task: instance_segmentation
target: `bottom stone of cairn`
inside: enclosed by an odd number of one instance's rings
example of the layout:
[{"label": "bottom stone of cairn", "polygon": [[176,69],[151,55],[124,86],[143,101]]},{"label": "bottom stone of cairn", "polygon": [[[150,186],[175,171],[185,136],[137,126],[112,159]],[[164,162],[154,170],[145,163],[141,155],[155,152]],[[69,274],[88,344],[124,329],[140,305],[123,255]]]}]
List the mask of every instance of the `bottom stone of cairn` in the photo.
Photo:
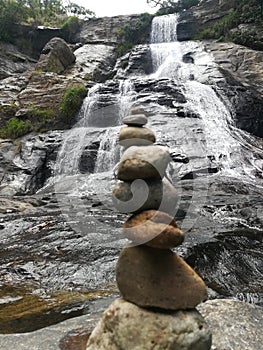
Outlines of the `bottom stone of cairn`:
[{"label": "bottom stone of cairn", "polygon": [[165,350],[209,350],[211,346],[211,335],[203,318],[197,310],[189,310],[165,313],[158,311],[150,311],[139,307],[122,299],[116,299],[104,313],[102,318],[94,330],[89,339],[86,350],[118,350],[122,349],[129,350]]}]

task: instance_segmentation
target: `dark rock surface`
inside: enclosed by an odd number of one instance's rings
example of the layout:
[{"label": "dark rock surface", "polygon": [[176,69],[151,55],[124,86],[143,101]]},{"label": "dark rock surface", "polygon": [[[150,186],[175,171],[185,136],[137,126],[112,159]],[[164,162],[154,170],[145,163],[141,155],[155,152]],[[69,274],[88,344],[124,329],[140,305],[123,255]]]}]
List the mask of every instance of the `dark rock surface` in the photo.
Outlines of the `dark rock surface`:
[{"label": "dark rock surface", "polygon": [[0,44],[0,80],[18,74],[22,74],[29,70],[33,69],[35,65],[36,61],[32,58],[20,52],[14,45],[2,42]]},{"label": "dark rock surface", "polygon": [[76,42],[80,42],[83,44],[97,44],[116,45],[120,42],[120,38],[118,32],[122,28],[128,23],[132,26],[135,25],[140,15],[126,15],[124,16],[107,17],[97,18],[92,18],[84,22],[81,29],[80,33],[77,34],[74,40]]},{"label": "dark rock surface", "polygon": [[47,179],[52,175],[58,149],[59,148],[63,132],[55,131],[45,134],[40,134],[35,136],[31,135],[26,137],[20,141],[3,140],[0,144],[0,156],[1,162],[0,171],[1,177],[0,194],[10,196],[20,194],[32,194],[42,187]]},{"label": "dark rock surface", "polygon": [[132,50],[125,55],[118,59],[115,68],[116,73],[117,71],[117,77],[122,78],[131,74],[149,74],[153,72],[153,68],[151,60],[151,54],[149,45],[139,45],[135,46]]}]

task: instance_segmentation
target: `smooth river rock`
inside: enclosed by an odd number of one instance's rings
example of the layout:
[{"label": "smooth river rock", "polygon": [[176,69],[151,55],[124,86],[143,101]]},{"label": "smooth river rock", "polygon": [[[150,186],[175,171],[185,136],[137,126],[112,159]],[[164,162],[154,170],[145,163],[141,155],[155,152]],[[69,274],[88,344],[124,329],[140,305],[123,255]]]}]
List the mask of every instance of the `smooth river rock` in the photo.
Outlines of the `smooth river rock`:
[{"label": "smooth river rock", "polygon": [[156,249],[145,246],[137,246],[123,249],[117,264],[116,273],[117,284],[123,298],[142,307],[156,307],[169,310],[182,310],[195,308],[198,304],[207,299],[207,290],[203,281],[185,261],[170,250]]},{"label": "smooth river rock", "polygon": [[146,245],[154,248],[167,249],[175,247],[181,244],[184,239],[184,235],[182,231],[178,228],[176,223],[174,219],[170,216],[163,212],[158,211],[154,210],[147,210],[149,211],[144,211],[138,214],[134,215],[125,222],[123,226],[123,232],[126,237],[136,244],[146,244]]},{"label": "smooth river rock", "polygon": [[165,178],[162,180],[136,180],[132,182],[126,182],[118,183],[113,190],[113,197],[112,197],[115,208],[119,211],[125,213],[133,213],[138,212],[143,210],[154,209],[166,212],[171,215],[175,215],[177,208],[178,196],[176,190],[170,182]]},{"label": "smooth river rock", "polygon": [[198,311],[194,310],[188,311],[180,311],[168,313],[155,312],[143,309],[122,299],[116,299],[104,313],[102,318],[92,333],[87,344],[86,350],[119,350],[123,349],[132,350],[162,350],[166,349],[179,350],[209,350],[211,347],[212,337],[205,321]]},{"label": "smooth river rock", "polygon": [[118,179],[125,181],[130,181],[136,179],[158,179],[163,178],[167,167],[170,161],[170,156],[168,148],[161,146],[153,145],[151,146],[133,146],[126,150],[123,154],[121,158],[118,170]]},{"label": "smooth river rock", "polygon": [[123,118],[122,122],[127,125],[130,126],[136,126],[141,127],[147,124],[148,119],[147,118],[144,114],[133,114],[135,115],[128,116],[124,118]]},{"label": "smooth river rock", "polygon": [[145,146],[150,145],[156,141],[156,139],[155,135],[153,131],[147,128],[143,127],[127,126],[129,127],[125,127],[120,130],[119,139],[119,144],[124,147],[127,148],[131,146]]}]

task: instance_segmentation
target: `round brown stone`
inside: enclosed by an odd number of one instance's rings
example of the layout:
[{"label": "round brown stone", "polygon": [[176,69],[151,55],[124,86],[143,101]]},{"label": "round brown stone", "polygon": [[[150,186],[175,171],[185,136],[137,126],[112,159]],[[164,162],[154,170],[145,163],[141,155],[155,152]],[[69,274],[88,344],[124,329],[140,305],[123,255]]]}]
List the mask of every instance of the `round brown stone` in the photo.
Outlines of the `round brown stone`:
[{"label": "round brown stone", "polygon": [[144,211],[139,214],[134,215],[124,223],[123,228],[124,235],[135,244],[146,244],[146,245],[154,248],[167,249],[175,247],[181,244],[184,239],[184,235],[182,231],[178,228],[176,223],[174,219],[166,213],[154,210],[147,210],[149,211]]},{"label": "round brown stone", "polygon": [[193,309],[201,302],[207,299],[207,290],[203,281],[185,261],[170,250],[160,249],[156,249],[144,245],[140,246],[125,248],[121,252],[116,271],[116,277],[119,290],[124,299],[142,307],[156,307],[171,310],[176,310]]},{"label": "round brown stone", "polygon": [[134,146],[145,146],[150,145],[156,141],[156,139],[154,133],[150,129],[143,127],[127,126],[129,127],[125,127],[120,130],[119,138],[119,142],[121,146],[127,147]]}]

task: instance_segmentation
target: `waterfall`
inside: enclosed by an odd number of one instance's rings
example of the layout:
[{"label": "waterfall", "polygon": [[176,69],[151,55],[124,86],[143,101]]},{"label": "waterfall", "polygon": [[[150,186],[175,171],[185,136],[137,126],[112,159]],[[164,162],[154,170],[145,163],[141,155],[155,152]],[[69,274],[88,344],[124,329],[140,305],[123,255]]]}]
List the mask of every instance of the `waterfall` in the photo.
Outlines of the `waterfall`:
[{"label": "waterfall", "polygon": [[121,80],[119,84],[119,101],[118,99],[119,107],[120,123],[123,118],[128,115],[132,106],[134,99],[135,101],[136,94],[134,90],[134,85],[131,79],[124,79],[126,80]]},{"label": "waterfall", "polygon": [[[206,146],[205,144],[207,158],[212,156],[224,175],[232,177],[240,177],[244,180],[254,180],[256,159],[253,154],[253,146],[244,143],[244,136],[245,132],[234,127],[233,117],[235,113],[230,103],[224,100],[224,96],[220,96],[220,92],[215,90],[216,85],[212,78],[208,78],[207,72],[212,71],[217,71],[216,65],[210,55],[205,51],[202,43],[193,41],[181,42],[177,41],[176,31],[178,19],[178,15],[165,16],[155,17],[152,24],[151,42],[150,46],[154,70],[152,77],[156,79],[165,78],[173,79],[182,89],[186,98],[187,102],[184,109],[195,113],[199,116],[201,122],[200,127],[203,131],[205,135]],[[219,80],[223,78],[218,70],[216,78]]]},{"label": "waterfall", "polygon": [[118,161],[120,157],[120,147],[118,143],[119,126],[115,128],[111,128],[107,130],[101,135],[100,140],[100,144],[99,149],[97,154],[97,158],[95,166],[94,173],[98,173],[110,171],[114,168],[115,165]]},{"label": "waterfall", "polygon": [[177,15],[173,15],[159,16],[154,18],[152,22],[151,41],[151,43],[168,43],[173,42],[177,40],[177,31],[178,15],[176,14]]},{"label": "waterfall", "polygon": [[[79,163],[85,147],[89,141],[94,141],[99,142],[99,146],[94,171],[96,173],[108,172],[113,169],[115,165],[118,161],[120,156],[120,149],[117,143],[119,127],[121,123],[122,118],[128,114],[131,108],[135,96],[132,81],[128,79],[119,81],[118,92],[115,97],[112,94],[112,103],[104,104],[108,97],[108,93],[101,92],[102,84],[97,84],[90,89],[88,95],[85,99],[79,113],[77,122],[75,126],[65,134],[63,143],[57,158],[55,174],[61,176],[68,176],[80,174],[79,167]],[[96,137],[93,135],[99,135]]]}]

